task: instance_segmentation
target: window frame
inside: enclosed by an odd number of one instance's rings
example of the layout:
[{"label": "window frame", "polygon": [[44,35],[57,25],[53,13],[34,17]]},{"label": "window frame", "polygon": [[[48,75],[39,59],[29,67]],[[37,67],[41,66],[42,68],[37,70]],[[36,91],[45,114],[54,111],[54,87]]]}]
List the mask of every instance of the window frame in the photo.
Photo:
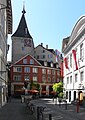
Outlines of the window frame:
[{"label": "window frame", "polygon": [[30,73],[30,67],[24,67],[24,72],[26,73]]},{"label": "window frame", "polygon": [[31,68],[33,69],[33,73],[38,73],[38,68],[36,67]]}]

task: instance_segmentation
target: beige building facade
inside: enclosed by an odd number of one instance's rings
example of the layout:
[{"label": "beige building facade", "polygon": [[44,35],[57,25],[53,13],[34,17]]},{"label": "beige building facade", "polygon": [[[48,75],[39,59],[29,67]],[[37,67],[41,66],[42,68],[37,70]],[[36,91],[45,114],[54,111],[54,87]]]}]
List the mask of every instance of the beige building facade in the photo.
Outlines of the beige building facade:
[{"label": "beige building facade", "polygon": [[38,60],[41,60],[55,63],[56,62],[56,58],[55,51],[53,49],[49,49],[47,44],[45,48],[43,45],[43,43],[42,43],[36,47],[34,51],[35,55],[34,53],[34,57]]}]

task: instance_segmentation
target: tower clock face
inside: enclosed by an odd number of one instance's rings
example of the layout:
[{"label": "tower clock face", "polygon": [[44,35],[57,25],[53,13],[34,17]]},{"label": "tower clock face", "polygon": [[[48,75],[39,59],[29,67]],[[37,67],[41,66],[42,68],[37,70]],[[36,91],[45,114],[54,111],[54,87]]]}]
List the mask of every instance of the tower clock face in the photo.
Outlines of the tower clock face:
[{"label": "tower clock face", "polygon": [[29,39],[24,39],[24,46],[27,47],[31,47],[31,40]]}]

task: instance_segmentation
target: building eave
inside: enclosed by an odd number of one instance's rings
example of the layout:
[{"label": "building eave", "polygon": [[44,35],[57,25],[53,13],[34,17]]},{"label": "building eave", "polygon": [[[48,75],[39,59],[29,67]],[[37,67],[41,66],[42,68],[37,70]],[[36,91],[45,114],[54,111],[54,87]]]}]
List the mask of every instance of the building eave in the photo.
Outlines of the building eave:
[{"label": "building eave", "polygon": [[7,0],[7,10],[6,8],[7,16],[7,22],[8,34],[12,34],[12,9],[11,0]]}]

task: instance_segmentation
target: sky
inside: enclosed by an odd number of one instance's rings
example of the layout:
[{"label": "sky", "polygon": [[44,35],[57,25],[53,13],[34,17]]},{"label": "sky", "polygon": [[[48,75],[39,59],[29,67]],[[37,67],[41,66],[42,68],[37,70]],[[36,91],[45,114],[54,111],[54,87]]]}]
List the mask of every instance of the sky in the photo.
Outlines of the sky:
[{"label": "sky", "polygon": [[28,28],[31,35],[33,39],[35,47],[42,43],[45,48],[47,44],[48,46],[49,47],[47,48],[56,50],[57,48],[61,53],[62,46],[62,42],[63,38],[65,38],[71,35],[71,33],[75,25],[79,18],[83,15],[85,15],[85,0],[17,0],[17,3],[16,0],[11,0],[12,4],[12,8],[13,24],[13,31],[11,35],[8,35],[8,43],[10,46],[10,48],[8,54],[7,60],[10,61],[11,61],[11,52],[12,44],[11,37],[12,35],[16,30],[18,26],[22,15],[23,5],[24,3],[26,12],[25,16]]}]

